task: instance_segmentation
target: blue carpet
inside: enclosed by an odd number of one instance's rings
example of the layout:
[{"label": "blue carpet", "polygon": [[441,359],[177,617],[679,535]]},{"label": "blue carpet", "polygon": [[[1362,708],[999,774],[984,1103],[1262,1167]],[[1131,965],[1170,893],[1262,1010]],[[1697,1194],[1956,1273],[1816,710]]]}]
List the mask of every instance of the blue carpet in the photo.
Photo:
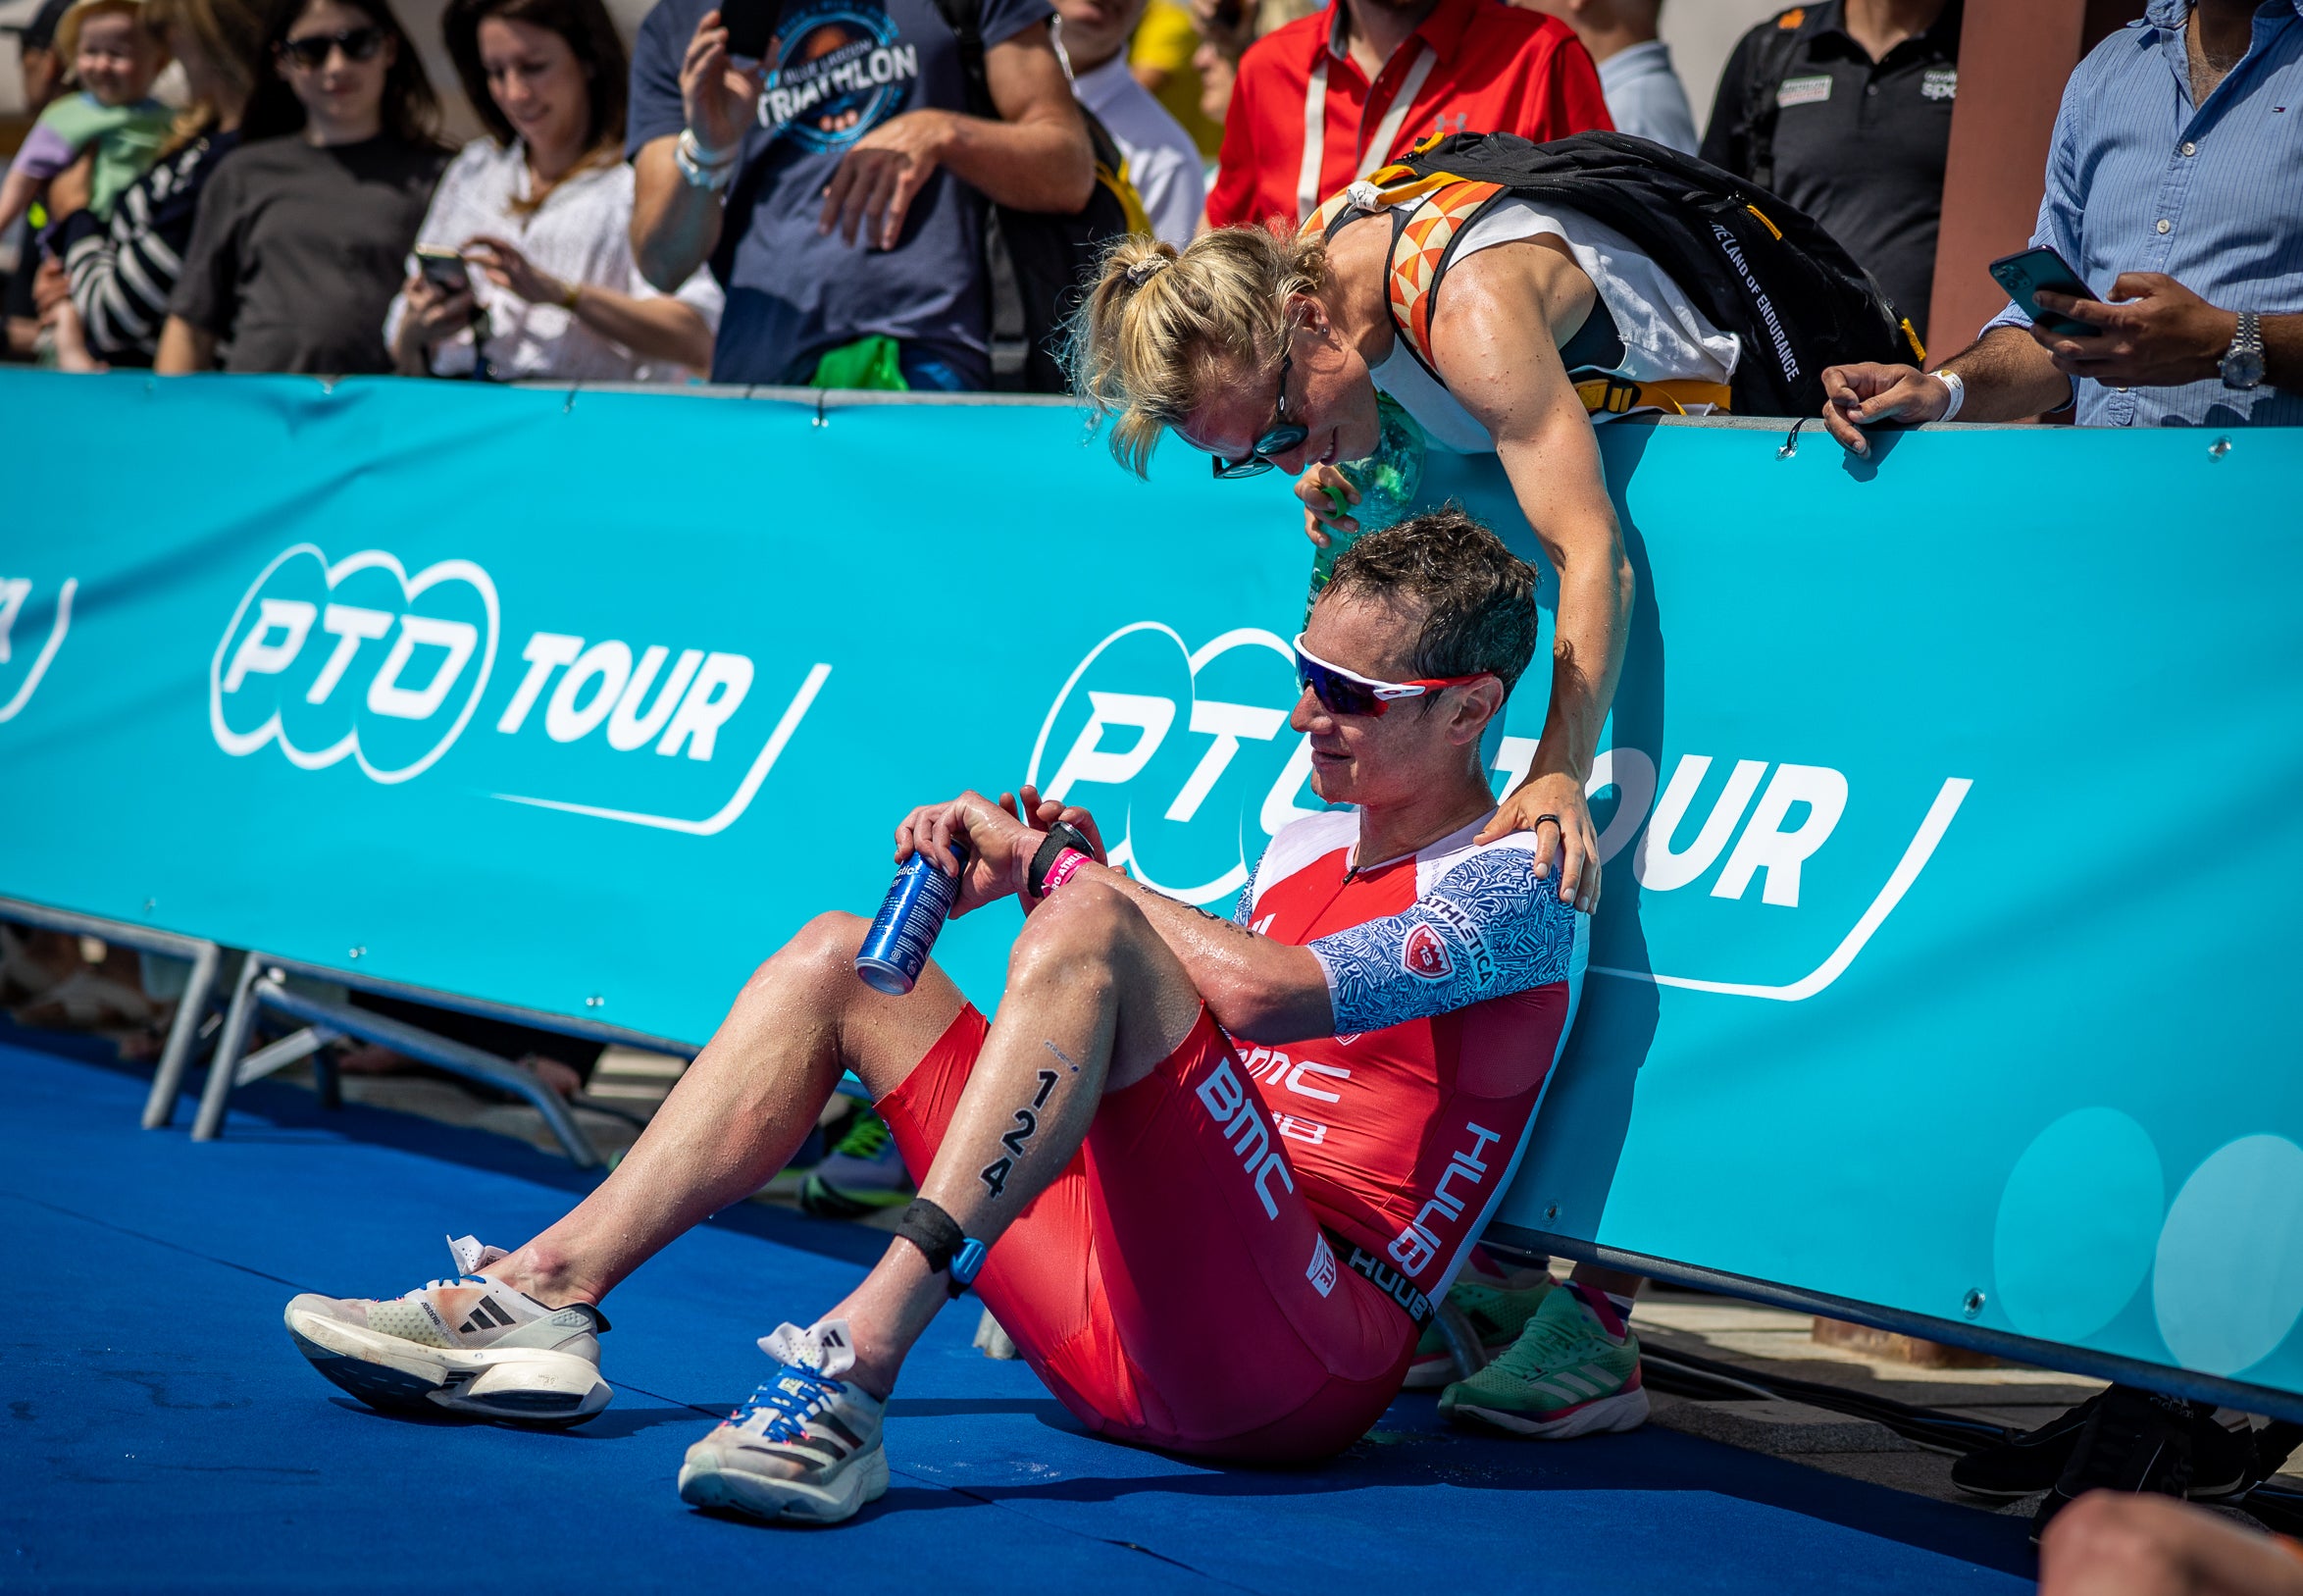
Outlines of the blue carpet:
[{"label": "blue carpet", "polygon": [[755,1588],[765,1584],[862,1596],[1091,1588],[1100,1596],[1231,1587],[1273,1595],[1388,1588],[1440,1576],[1483,1588],[1566,1592],[2022,1592],[2031,1570],[2022,1522],[1907,1496],[1658,1429],[1551,1447],[1464,1435],[1438,1424],[1431,1396],[1405,1396],[1352,1454],[1314,1469],[1215,1469],[1090,1439],[1019,1364],[989,1362],[969,1348],[973,1304],[944,1314],[907,1369],[887,1427],[894,1485],[885,1500],[838,1530],[777,1530],[699,1517],[678,1502],[671,1484],[683,1450],[766,1370],[753,1337],[835,1300],[883,1245],[878,1235],[743,1204],[683,1239],[616,1295],[605,1351],[617,1402],[594,1423],[557,1434],[380,1416],[310,1371],[281,1329],[281,1305],[296,1290],[390,1295],[447,1270],[444,1233],[516,1243],[563,1210],[586,1177],[510,1140],[357,1107],[327,1114],[308,1092],[263,1083],[240,1094],[225,1141],[204,1146],[136,1125],[145,1080],[93,1059],[26,1047],[0,1041],[0,1590],[263,1589]]}]

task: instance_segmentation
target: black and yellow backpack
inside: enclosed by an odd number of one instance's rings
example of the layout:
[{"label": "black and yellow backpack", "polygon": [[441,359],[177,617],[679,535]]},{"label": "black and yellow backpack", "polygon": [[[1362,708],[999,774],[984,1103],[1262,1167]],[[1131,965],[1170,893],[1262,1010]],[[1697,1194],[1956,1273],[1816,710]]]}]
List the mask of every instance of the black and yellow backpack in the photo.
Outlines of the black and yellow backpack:
[{"label": "black and yellow backpack", "polygon": [[1492,202],[1507,194],[1571,208],[1624,234],[1664,273],[1711,325],[1739,336],[1743,352],[1729,385],[1676,382],[1637,385],[1602,377],[1576,384],[1589,411],[1680,410],[1700,402],[1745,415],[1811,416],[1825,403],[1818,376],[1825,366],[1858,361],[1899,362],[1923,358],[1923,351],[1874,282],[1817,223],[1774,196],[1710,165],[1650,141],[1615,132],[1590,132],[1539,144],[1507,133],[1459,133],[1425,141],[1404,159],[1324,202],[1303,228],[1328,234],[1370,209],[1389,212],[1395,234],[1386,287],[1396,324],[1419,361],[1430,368],[1429,328],[1437,293],[1462,230]]}]

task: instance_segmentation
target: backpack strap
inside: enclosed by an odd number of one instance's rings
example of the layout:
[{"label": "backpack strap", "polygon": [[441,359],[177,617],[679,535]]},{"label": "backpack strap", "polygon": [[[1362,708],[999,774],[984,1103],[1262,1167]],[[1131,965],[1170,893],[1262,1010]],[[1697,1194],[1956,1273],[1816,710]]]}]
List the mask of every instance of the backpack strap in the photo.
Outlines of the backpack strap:
[{"label": "backpack strap", "polygon": [[998,112],[989,87],[985,59],[985,47],[981,32],[982,0],[934,0],[935,7],[955,34],[959,46],[968,113],[983,119],[998,120]]}]

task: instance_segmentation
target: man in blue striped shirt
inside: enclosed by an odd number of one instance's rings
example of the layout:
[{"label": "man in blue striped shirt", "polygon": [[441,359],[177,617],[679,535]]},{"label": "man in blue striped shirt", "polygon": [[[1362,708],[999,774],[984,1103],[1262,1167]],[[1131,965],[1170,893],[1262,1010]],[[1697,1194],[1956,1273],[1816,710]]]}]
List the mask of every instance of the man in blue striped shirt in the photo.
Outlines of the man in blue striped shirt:
[{"label": "man in blue striped shirt", "polygon": [[2100,328],[2085,337],[2048,333],[2011,304],[1972,344],[1926,375],[1912,367],[1861,363],[1825,371],[1825,425],[1852,451],[1868,452],[1860,427],[1884,422],[2017,420],[2075,402],[2079,425],[2303,425],[2303,0],[2152,0],[2145,18],[2105,40],[2075,70],[2062,98],[2034,244],[2055,247],[2090,285],[2109,283],[2106,302],[2039,293],[2039,307]]}]

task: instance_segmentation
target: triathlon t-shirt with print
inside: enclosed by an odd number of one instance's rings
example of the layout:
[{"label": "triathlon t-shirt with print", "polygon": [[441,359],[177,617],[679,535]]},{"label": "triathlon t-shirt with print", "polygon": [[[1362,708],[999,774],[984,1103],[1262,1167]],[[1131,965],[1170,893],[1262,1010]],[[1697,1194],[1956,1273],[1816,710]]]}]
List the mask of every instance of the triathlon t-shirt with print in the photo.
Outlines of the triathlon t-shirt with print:
[{"label": "triathlon t-shirt with print", "polygon": [[1262,935],[1306,948],[1319,959],[1329,990],[1337,1035],[1273,1046],[1237,1044],[1242,1064],[1284,1146],[1295,1185],[1326,1227],[1385,1261],[1427,1297],[1438,1300],[1514,1174],[1545,1080],[1567,1034],[1587,958],[1589,919],[1559,899],[1556,880],[1534,877],[1533,836],[1522,832],[1475,847],[1485,817],[1408,856],[1357,865],[1358,813],[1337,809],[1295,820],[1275,837],[1235,908],[1234,919]]},{"label": "triathlon t-shirt with print", "polygon": [[[965,86],[958,41],[932,0],[789,0],[763,65],[768,71],[710,268],[727,292],[712,364],[715,382],[803,383],[826,350],[870,335],[887,335],[943,360],[977,386],[989,383],[988,303],[980,251],[985,201],[947,171],[939,170],[912,203],[895,250],[884,250],[817,232],[824,190],[846,152],[867,133],[898,114],[920,109],[965,110]],[[628,154],[685,127],[679,67],[698,21],[718,0],[661,0],[640,26],[633,60]],[[1052,16],[1048,0],[982,0],[980,29],[989,48]]]}]

